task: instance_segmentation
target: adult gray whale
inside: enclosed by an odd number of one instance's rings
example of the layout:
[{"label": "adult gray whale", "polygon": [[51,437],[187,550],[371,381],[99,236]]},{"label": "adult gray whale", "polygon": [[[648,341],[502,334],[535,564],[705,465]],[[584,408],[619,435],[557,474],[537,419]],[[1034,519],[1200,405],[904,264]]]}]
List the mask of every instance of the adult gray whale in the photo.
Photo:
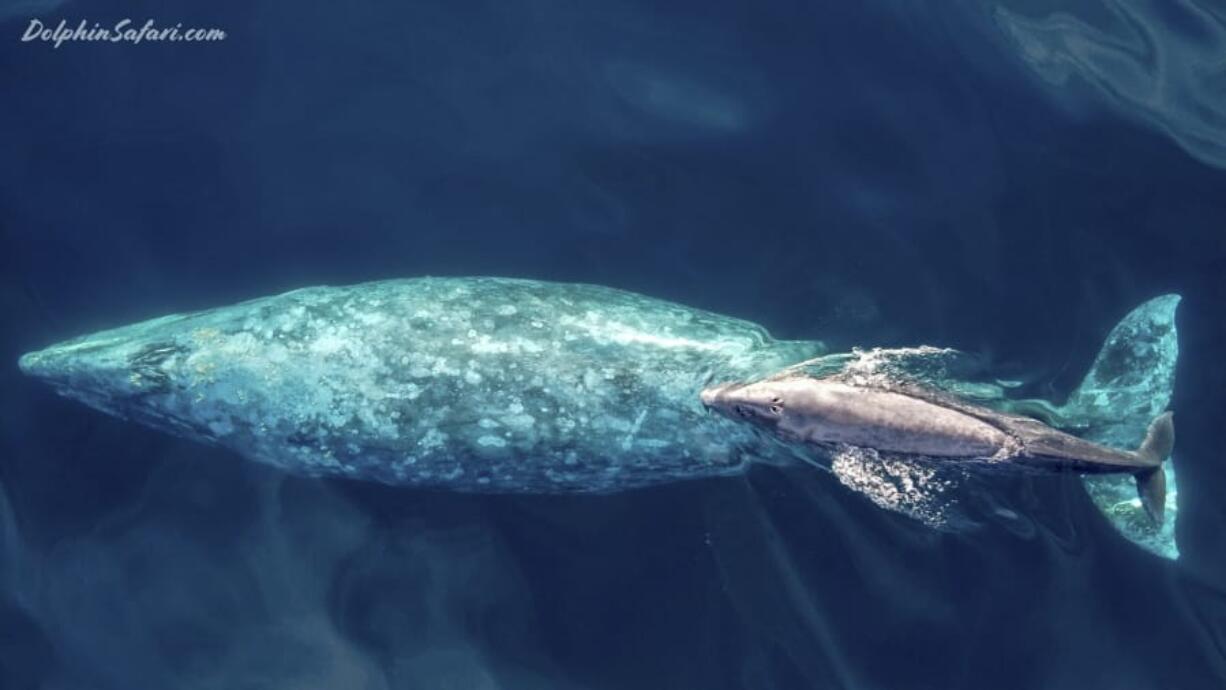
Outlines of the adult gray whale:
[{"label": "adult gray whale", "polygon": [[[316,287],[202,312],[168,316],[71,340],[21,357],[20,369],[51,384],[59,393],[111,414],[222,447],[289,472],[474,492],[608,492],[687,479],[740,473],[752,462],[795,463],[794,450],[762,439],[757,431],[705,411],[698,393],[715,381],[752,381],[827,352],[819,341],[778,341],[752,323],[605,287],[495,278],[419,278],[341,287]],[[1167,294],[1137,307],[1113,330],[1086,378],[1064,405],[1009,400],[1004,387],[951,381],[950,390],[989,406],[1043,417],[1056,426],[1117,447],[1135,447],[1146,423],[1169,403],[1177,350],[1173,316],[1180,297]],[[1130,503],[1131,490],[1108,479],[1086,482],[1095,501],[1130,538],[1164,555],[1175,555],[1170,520],[1159,534],[1136,522],[1141,507]]]},{"label": "adult gray whale", "polygon": [[706,414],[696,394],[711,379],[754,378],[825,350],[820,343],[776,341],[755,324],[609,288],[498,278],[419,278],[341,287],[310,288],[213,310],[166,317],[78,338],[20,358],[20,369],[52,384],[60,393],[108,413],[197,440],[227,447],[245,456],[299,474],[351,477],[388,483],[485,492],[605,492],[739,471],[751,458],[769,461],[781,451],[763,446],[751,432]]}]

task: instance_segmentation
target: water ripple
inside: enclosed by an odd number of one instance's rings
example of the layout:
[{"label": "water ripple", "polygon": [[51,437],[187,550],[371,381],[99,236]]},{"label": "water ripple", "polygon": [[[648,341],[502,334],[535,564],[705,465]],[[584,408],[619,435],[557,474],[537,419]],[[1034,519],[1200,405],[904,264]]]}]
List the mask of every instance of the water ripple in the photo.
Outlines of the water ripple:
[{"label": "water ripple", "polygon": [[1085,3],[1041,17],[1030,17],[1002,6],[995,9],[995,20],[1000,29],[1015,42],[1019,55],[1035,73],[1062,95],[1075,95],[1078,83],[1088,84],[1095,95],[1120,112],[1161,130],[1197,159],[1217,167],[1226,167],[1226,16],[1220,8],[1211,8],[1208,2],[1155,3],[1142,0],[1102,0],[1098,3]]}]

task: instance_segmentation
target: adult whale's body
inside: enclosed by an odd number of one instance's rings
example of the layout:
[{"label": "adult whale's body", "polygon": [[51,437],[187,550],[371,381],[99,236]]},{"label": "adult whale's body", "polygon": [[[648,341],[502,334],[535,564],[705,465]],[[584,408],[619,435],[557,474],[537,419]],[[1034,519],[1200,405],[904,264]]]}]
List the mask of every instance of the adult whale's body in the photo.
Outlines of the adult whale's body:
[{"label": "adult whale's body", "polygon": [[778,342],[755,324],[609,288],[496,278],[419,278],[341,287],[310,288],[209,311],[165,317],[76,339],[21,358],[21,369],[51,382],[61,393],[109,413],[227,448],[294,473],[338,476],[466,491],[517,492],[604,492],[684,479],[737,472],[751,457],[768,460],[780,450],[758,442],[754,434],[704,412],[697,394],[711,380],[750,379],[822,352],[820,342]]},{"label": "adult whale's body", "polygon": [[[170,316],[77,338],[21,357],[20,368],[52,384],[60,393],[114,415],[226,448],[293,473],[478,492],[607,492],[681,480],[739,473],[751,462],[793,463],[795,450],[762,438],[759,431],[705,411],[698,394],[713,382],[755,380],[826,351],[819,341],[778,341],[752,323],[610,288],[498,278],[419,278],[340,287],[311,288],[207,311]],[[1113,329],[1087,377],[1064,405],[1008,400],[1002,387],[949,382],[945,389],[998,409],[1025,412],[1112,448],[1136,448],[1147,425],[1169,402],[1177,351],[1174,318],[1178,295],[1166,295],[1140,305]],[[1158,533],[1149,528],[1128,478],[1087,480],[1093,499],[1130,538],[1163,555],[1175,556],[1171,520]],[[850,356],[829,355],[827,361],[851,362]],[[1165,464],[1169,485],[1174,486],[1172,464]],[[1174,510],[1172,490],[1165,509]]]}]

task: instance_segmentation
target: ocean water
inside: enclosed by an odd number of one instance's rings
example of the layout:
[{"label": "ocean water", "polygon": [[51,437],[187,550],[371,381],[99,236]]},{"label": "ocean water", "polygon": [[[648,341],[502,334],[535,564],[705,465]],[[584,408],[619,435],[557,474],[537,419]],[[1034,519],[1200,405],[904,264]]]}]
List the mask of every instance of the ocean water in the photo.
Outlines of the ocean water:
[{"label": "ocean water", "polygon": [[[1226,687],[1226,461],[1221,450],[1226,392],[1226,8],[1213,0],[968,3],[596,2],[216,3],[25,0],[0,6],[0,650],[0,688],[676,689],[1193,689]],[[1179,359],[1175,382],[1178,560],[1159,557],[1124,538],[1095,507],[1075,475],[994,478],[988,487],[1024,523],[948,533],[879,507],[812,467],[754,467],[746,474],[599,496],[477,495],[298,477],[87,409],[18,372],[18,356],[62,339],[163,314],[217,306],[301,287],[423,275],[495,275],[602,284],[758,322],[782,339],[821,339],[836,349],[930,345],[972,352],[1023,395],[1060,403],[1087,373],[1107,333],[1130,309],[1157,295],[1179,293]],[[24,40],[32,23],[113,26],[121,20],[224,29],[225,40],[204,43]]]}]

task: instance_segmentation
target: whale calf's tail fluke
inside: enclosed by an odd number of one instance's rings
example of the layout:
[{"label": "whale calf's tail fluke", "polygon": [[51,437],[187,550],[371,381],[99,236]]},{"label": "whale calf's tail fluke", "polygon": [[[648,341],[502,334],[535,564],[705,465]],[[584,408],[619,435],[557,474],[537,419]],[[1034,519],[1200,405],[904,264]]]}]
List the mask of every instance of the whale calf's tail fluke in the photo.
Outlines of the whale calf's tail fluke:
[{"label": "whale calf's tail fluke", "polygon": [[1136,481],[1138,495],[1147,514],[1156,526],[1162,526],[1166,496],[1166,477],[1162,464],[1170,455],[1173,448],[1175,435],[1173,421],[1173,413],[1168,411],[1155,418],[1149,427],[1145,438],[1136,452],[1139,458],[1154,465],[1134,475]]}]

